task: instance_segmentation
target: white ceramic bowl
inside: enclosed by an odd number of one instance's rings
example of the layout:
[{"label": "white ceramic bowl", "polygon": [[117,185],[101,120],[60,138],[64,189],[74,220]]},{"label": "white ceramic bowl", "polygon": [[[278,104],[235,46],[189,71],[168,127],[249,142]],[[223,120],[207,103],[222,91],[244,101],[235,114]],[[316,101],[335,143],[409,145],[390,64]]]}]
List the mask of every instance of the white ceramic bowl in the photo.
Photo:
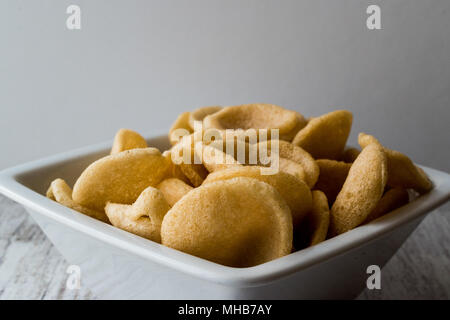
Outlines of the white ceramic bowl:
[{"label": "white ceramic bowl", "polygon": [[[409,204],[370,223],[314,246],[264,264],[249,268],[231,268],[201,259],[160,245],[111,226],[74,211],[46,198],[44,194],[50,182],[57,177],[65,179],[71,186],[87,165],[109,152],[111,141],[54,156],[5,170],[0,173],[0,192],[22,204],[69,263],[80,266],[82,284],[90,288],[99,298],[124,299],[293,299],[354,298],[365,286],[368,275],[365,271],[369,265],[384,265],[429,212],[450,199],[450,176],[443,172],[423,167],[436,187],[430,192],[417,198]],[[167,137],[157,137],[149,140],[149,145],[165,150],[168,146]]]}]

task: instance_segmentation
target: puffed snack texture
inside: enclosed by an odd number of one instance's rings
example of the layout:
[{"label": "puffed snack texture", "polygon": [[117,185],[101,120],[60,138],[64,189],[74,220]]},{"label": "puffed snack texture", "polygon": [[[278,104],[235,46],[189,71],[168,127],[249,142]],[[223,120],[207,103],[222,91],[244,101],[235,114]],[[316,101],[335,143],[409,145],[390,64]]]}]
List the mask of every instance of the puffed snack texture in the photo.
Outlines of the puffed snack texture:
[{"label": "puffed snack texture", "polygon": [[[317,116],[305,118],[302,113],[273,104],[255,103],[229,106],[210,106],[188,109],[180,114],[169,128],[166,143],[157,138],[154,145],[138,133],[129,129],[118,129],[109,151],[87,166],[75,177],[69,172],[56,179],[54,175],[48,176],[46,196],[60,205],[70,208],[66,213],[79,214],[110,224],[114,227],[168,247],[223,265],[242,268],[255,266],[321,243],[325,246],[329,239],[363,225],[383,223],[380,218],[402,207],[433,188],[433,184],[424,171],[405,155],[384,146],[372,135],[360,133],[357,140],[362,150],[347,145],[353,121],[353,114],[347,110],[338,110]],[[72,189],[67,182],[75,181]]]},{"label": "puffed snack texture", "polygon": [[167,246],[214,262],[233,267],[246,267],[253,266],[290,254],[292,246],[292,220],[289,208],[279,192],[267,183],[254,179],[242,177],[221,181],[216,181],[200,187],[190,192],[172,207],[164,218],[161,230],[162,243]]}]

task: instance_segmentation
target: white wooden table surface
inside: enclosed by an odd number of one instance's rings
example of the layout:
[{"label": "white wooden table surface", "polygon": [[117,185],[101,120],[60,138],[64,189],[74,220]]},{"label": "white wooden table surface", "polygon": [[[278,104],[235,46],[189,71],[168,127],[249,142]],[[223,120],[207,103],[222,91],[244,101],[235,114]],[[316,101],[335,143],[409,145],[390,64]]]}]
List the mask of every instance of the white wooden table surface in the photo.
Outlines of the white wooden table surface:
[{"label": "white wooden table surface", "polygon": [[[0,195],[0,299],[96,299],[89,289],[82,286],[77,290],[66,289],[66,283],[68,275],[66,271],[68,264],[21,206]],[[429,215],[382,270],[382,277],[381,290],[366,290],[361,293],[359,299],[450,299],[450,205],[448,204]]]}]

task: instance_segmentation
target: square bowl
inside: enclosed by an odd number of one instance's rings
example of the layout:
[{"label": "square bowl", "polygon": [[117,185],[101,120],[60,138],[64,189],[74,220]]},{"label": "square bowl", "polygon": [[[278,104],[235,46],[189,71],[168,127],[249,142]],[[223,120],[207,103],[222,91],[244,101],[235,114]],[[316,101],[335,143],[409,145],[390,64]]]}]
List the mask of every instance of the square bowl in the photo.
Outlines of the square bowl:
[{"label": "square bowl", "polygon": [[[381,269],[429,212],[448,201],[450,197],[450,175],[433,169],[422,167],[433,182],[435,188],[400,208],[376,220],[314,246],[293,253],[287,256],[251,268],[234,268],[221,265],[169,248],[106,224],[67,208],[45,197],[45,192],[51,181],[57,178],[64,178],[70,186],[90,163],[109,153],[111,142],[106,142],[20,165],[0,172],[0,192],[23,205],[51,241],[69,263],[80,267],[82,285],[89,287],[97,297],[107,299],[344,299],[356,297],[365,286],[368,275],[366,271],[369,265],[378,265]],[[164,150],[170,148],[166,135],[148,139],[149,145]]]}]

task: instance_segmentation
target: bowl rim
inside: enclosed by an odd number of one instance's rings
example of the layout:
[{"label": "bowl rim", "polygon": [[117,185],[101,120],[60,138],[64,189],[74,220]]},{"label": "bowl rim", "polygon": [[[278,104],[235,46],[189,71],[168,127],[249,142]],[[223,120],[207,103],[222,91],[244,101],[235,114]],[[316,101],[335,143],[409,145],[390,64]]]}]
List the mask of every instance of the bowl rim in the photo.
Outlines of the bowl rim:
[{"label": "bowl rim", "polygon": [[[65,207],[47,198],[43,195],[29,188],[18,181],[19,177],[35,171],[57,165],[66,161],[84,157],[110,149],[112,140],[47,157],[16,166],[0,171],[0,192],[28,209],[33,210],[59,223],[99,240],[151,261],[185,274],[208,281],[228,286],[243,287],[260,286],[290,275],[294,273],[342,254],[380,237],[442,205],[450,199],[450,175],[444,172],[422,166],[420,166],[428,175],[435,186],[431,191],[418,197],[408,204],[389,213],[376,220],[316,245],[268,262],[253,267],[243,268],[237,268],[225,266],[172,249],[114,227]],[[158,135],[146,139],[150,142],[155,141],[167,141],[167,136]]]}]

